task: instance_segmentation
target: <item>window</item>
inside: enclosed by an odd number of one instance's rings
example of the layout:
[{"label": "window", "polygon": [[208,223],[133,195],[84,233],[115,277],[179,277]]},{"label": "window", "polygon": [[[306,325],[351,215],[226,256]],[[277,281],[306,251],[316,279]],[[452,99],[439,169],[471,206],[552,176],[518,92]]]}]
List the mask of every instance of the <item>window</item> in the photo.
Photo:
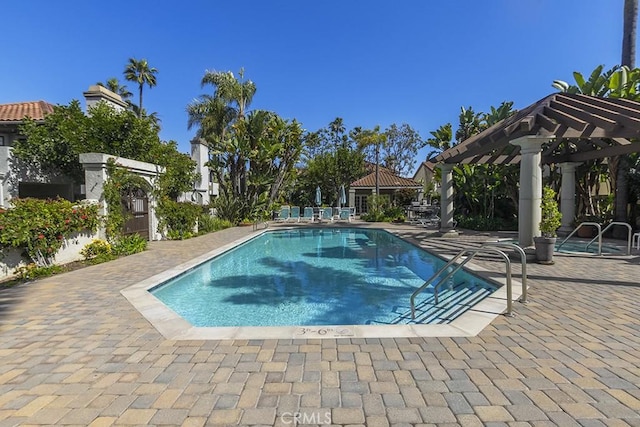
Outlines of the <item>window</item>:
[{"label": "window", "polygon": [[2,135],[0,135],[0,146],[4,146],[5,144],[5,137]]}]

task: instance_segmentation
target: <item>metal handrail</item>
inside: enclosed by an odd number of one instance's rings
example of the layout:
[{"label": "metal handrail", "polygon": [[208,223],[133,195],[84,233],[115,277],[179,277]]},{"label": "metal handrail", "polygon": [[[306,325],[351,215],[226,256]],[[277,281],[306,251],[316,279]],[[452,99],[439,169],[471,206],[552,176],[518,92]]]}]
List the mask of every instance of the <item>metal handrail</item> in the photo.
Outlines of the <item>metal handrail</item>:
[{"label": "metal handrail", "polygon": [[[606,232],[610,228],[615,225],[625,226],[628,228],[627,251],[626,255],[630,255],[631,251],[631,242],[633,231],[632,227],[628,223],[624,222],[617,221],[613,221],[607,225],[599,234],[600,236]],[[587,244],[586,249],[599,237],[596,236]],[[601,246],[601,237],[599,243]],[[598,253],[601,254],[601,248]]]},{"label": "metal handrail", "polygon": [[[602,235],[601,224],[594,222],[582,222],[557,246],[556,251],[559,251],[563,244],[567,242],[582,226],[589,225],[594,226],[598,229],[598,233],[596,237],[598,240],[598,251],[597,255],[601,255],[602,245]],[[585,248],[585,252],[586,250],[588,248]]]},{"label": "metal handrail", "polygon": [[[495,248],[482,247],[474,249],[464,249],[457,254],[451,259],[420,287],[412,293],[410,298],[411,314],[412,319],[415,320],[415,298],[420,293],[442,274],[445,270],[449,269],[448,273],[434,287],[434,291],[435,303],[438,304],[438,296],[437,292],[439,287],[443,284],[453,275],[458,271],[467,263],[473,259],[479,253],[488,251],[495,254],[501,255],[505,261],[506,270],[507,292],[507,315],[512,316],[512,293],[511,270],[511,264],[507,255],[500,250]],[[451,266],[457,262],[460,258],[468,253],[468,257],[454,268],[450,269]]]},{"label": "metal handrail", "polygon": [[527,265],[526,254],[522,248],[515,242],[503,241],[496,241],[492,242],[484,242],[482,246],[486,246],[507,247],[516,250],[520,255],[521,259],[522,281],[522,292],[520,297],[519,302],[524,303],[528,303],[527,296]]}]

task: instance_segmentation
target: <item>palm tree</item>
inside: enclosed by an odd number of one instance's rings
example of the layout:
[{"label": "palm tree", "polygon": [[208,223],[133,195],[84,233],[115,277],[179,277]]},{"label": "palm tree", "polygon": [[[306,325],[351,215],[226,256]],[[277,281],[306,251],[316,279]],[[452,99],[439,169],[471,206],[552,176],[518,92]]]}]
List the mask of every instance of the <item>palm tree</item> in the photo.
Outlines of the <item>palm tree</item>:
[{"label": "palm tree", "polygon": [[145,84],[152,88],[157,84],[155,75],[159,71],[155,68],[150,68],[146,59],[137,60],[134,58],[129,58],[129,62],[125,68],[124,73],[126,80],[137,83],[139,88],[139,93],[138,116],[141,117],[143,112],[143,88]]},{"label": "palm tree", "polygon": [[623,33],[622,54],[621,65],[625,65],[632,69],[635,67],[635,46],[637,25],[638,9],[638,0],[625,0],[624,2],[623,23]]},{"label": "palm tree", "polygon": [[360,150],[366,149],[368,147],[374,147],[375,151],[375,195],[379,197],[379,161],[381,145],[385,144],[387,139],[387,135],[380,132],[380,126],[376,125],[372,130],[365,129],[358,133],[357,138],[357,143]]},{"label": "palm tree", "polygon": [[[635,65],[635,47],[637,23],[638,11],[638,0],[624,0],[623,25],[623,35],[621,65],[633,69]],[[615,189],[616,193],[615,201],[614,218],[615,221],[627,221],[628,189],[628,178],[627,173],[629,160],[629,156],[620,156],[617,172]],[[624,235],[622,228],[617,226],[618,230],[614,229],[614,235],[617,237]]]},{"label": "palm tree", "polygon": [[[214,87],[214,95],[202,95],[187,106],[187,112],[189,116],[188,127],[199,126],[198,136],[206,140],[213,155],[212,163],[222,192],[232,191],[234,195],[244,194],[245,182],[245,153],[240,145],[244,142],[241,135],[236,135],[235,124],[243,120],[256,91],[256,86],[252,81],[238,80],[232,72],[206,71],[201,82],[201,86],[210,85]],[[231,183],[231,188],[226,187],[224,178],[225,170]],[[239,77],[243,78],[244,73],[241,69]]]}]

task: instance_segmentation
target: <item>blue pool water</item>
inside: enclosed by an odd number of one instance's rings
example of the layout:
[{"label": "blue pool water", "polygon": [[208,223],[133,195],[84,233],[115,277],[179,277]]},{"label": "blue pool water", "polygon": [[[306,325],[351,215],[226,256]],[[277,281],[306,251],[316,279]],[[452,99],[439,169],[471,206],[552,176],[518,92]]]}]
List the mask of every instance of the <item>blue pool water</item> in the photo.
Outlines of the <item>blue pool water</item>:
[{"label": "blue pool water", "polygon": [[445,264],[443,260],[382,230],[360,229],[305,228],[267,232],[188,271],[155,288],[150,292],[194,326],[286,326],[439,323],[447,323],[495,290],[494,286],[464,271],[458,272],[452,281],[442,286],[438,306],[434,306],[432,285],[428,287],[416,300],[418,308],[416,321],[411,321],[409,299],[411,294]]},{"label": "blue pool water", "polygon": [[[587,253],[596,254],[598,250],[597,242],[594,242],[587,248],[588,241],[573,240],[569,240],[560,246],[561,241],[559,238],[556,243],[556,251],[563,253]],[[603,244],[602,249],[602,253],[620,254],[624,251],[618,247],[613,245]]]}]

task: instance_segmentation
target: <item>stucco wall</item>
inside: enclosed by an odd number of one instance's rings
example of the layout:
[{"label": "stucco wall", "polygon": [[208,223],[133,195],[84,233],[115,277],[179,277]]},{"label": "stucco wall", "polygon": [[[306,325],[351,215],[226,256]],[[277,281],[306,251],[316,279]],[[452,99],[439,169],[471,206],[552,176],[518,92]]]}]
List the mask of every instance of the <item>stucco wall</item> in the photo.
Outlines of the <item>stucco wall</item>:
[{"label": "stucco wall", "polygon": [[[73,233],[69,238],[64,240],[63,246],[54,258],[54,264],[61,265],[84,259],[80,252],[86,244],[97,238],[97,233],[81,232],[79,233]],[[33,261],[22,256],[22,249],[6,249],[4,258],[0,259],[0,279],[4,279],[14,277],[16,268],[27,265]]]}]

